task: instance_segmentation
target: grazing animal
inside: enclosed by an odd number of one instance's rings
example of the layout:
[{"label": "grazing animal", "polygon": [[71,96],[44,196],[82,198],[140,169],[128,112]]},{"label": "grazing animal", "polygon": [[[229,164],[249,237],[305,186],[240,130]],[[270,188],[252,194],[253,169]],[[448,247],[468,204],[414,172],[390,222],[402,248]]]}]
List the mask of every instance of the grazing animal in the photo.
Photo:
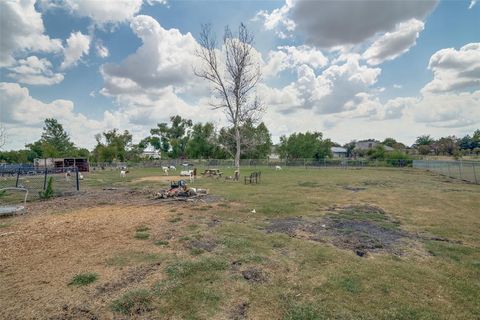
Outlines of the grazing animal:
[{"label": "grazing animal", "polygon": [[66,171],[68,172],[65,172],[65,179],[66,181],[70,181],[70,177],[71,175],[70,171]]},{"label": "grazing animal", "polygon": [[188,176],[193,175],[193,170],[182,170],[180,174],[180,176]]},{"label": "grazing animal", "polygon": [[168,167],[162,167],[162,169],[165,175],[168,175],[169,169]]},{"label": "grazing animal", "polygon": [[176,171],[176,167],[172,165],[171,166],[170,164],[169,169]]},{"label": "grazing animal", "polygon": [[275,170],[278,170],[276,171],[281,170],[282,170],[282,167],[277,165],[276,167],[275,165]]},{"label": "grazing animal", "polygon": [[189,176],[190,183],[193,183],[195,178],[194,173],[193,175],[193,170],[189,170],[190,173]]},{"label": "grazing animal", "polygon": [[121,170],[120,172],[120,176],[123,178],[126,178],[127,171],[125,170]]},{"label": "grazing animal", "polygon": [[79,173],[79,180],[83,180],[84,178],[83,174],[81,173]]}]

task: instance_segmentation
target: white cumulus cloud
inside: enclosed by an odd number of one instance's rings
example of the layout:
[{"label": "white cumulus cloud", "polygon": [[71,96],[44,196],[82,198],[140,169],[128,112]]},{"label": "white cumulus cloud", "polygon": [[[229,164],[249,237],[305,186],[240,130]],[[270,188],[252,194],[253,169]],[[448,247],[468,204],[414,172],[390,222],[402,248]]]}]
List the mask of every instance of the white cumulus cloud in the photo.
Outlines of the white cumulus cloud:
[{"label": "white cumulus cloud", "polygon": [[480,43],[468,43],[458,50],[454,48],[447,48],[438,51],[431,56],[428,67],[433,73],[433,80],[426,85],[421,92],[439,92],[458,91],[465,90],[469,88],[480,88]]},{"label": "white cumulus cloud", "polygon": [[60,66],[61,69],[65,69],[72,66],[76,65],[78,61],[83,55],[87,55],[89,51],[91,38],[87,35],[85,35],[80,32],[74,32],[76,33],[71,33],[70,37],[66,40],[67,44],[64,50],[64,60]]},{"label": "white cumulus cloud", "polygon": [[44,58],[40,59],[36,56],[30,56],[25,59],[21,59],[17,61],[16,65],[7,69],[11,72],[7,75],[11,78],[21,83],[32,85],[51,85],[60,83],[64,78],[63,74],[59,73],[54,73],[52,70],[52,66],[51,62]]},{"label": "white cumulus cloud", "polygon": [[363,57],[370,65],[377,65],[387,60],[393,60],[410,49],[414,45],[420,33],[424,28],[424,23],[421,21],[416,19],[412,19],[405,22],[399,23],[393,32],[388,32],[381,36],[364,52]]},{"label": "white cumulus cloud", "polygon": [[24,0],[22,1],[0,1],[0,67],[10,66],[15,64],[15,54],[25,52],[59,52],[63,49],[60,39],[52,39],[43,33],[45,32],[41,14],[35,10],[35,0]]}]

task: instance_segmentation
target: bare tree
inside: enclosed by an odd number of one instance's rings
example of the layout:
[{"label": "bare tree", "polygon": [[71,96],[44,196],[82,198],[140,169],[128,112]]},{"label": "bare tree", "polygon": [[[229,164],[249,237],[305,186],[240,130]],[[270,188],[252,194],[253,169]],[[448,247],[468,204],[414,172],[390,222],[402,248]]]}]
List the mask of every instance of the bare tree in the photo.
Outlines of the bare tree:
[{"label": "bare tree", "polygon": [[7,135],[7,134],[5,126],[0,121],[0,148],[1,150],[6,143]]},{"label": "bare tree", "polygon": [[216,40],[209,24],[202,25],[199,42],[201,46],[196,53],[205,66],[200,70],[195,70],[196,76],[207,80],[212,84],[214,93],[219,101],[211,105],[216,109],[221,109],[225,112],[227,120],[232,126],[234,132],[236,148],[235,157],[235,167],[240,172],[241,138],[241,127],[248,121],[259,121],[263,108],[256,95],[255,88],[261,77],[260,65],[254,54],[253,44],[254,38],[243,23],[238,27],[238,34],[233,34],[227,25],[225,29],[222,48],[217,48]]}]

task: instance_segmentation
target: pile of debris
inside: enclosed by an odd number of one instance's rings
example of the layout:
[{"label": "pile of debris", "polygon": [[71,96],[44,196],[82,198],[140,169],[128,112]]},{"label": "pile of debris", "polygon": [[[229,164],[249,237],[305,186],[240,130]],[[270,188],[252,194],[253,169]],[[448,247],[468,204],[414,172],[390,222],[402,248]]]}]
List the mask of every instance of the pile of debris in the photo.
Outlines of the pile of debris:
[{"label": "pile of debris", "polygon": [[169,189],[164,189],[155,194],[155,199],[168,199],[182,201],[187,201],[190,199],[197,198],[208,194],[208,189],[193,188],[188,186],[185,180],[181,180],[177,181],[171,181]]}]

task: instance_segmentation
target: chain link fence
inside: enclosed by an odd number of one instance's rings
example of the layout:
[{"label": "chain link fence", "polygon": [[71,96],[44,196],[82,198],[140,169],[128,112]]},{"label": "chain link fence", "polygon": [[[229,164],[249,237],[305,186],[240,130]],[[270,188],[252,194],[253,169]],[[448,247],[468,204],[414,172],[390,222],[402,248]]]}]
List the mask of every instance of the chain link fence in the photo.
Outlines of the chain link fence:
[{"label": "chain link fence", "polygon": [[476,184],[480,184],[480,162],[472,161],[446,161],[424,160],[414,160],[412,165],[415,168],[423,169],[453,178],[471,182]]},{"label": "chain link fence", "polygon": [[37,199],[41,197],[40,194],[47,189],[50,178],[52,179],[52,188],[55,195],[62,195],[74,192],[80,190],[80,183],[81,173],[75,168],[40,169],[23,165],[16,166],[6,166],[0,167],[0,189],[13,187],[18,188],[24,188],[28,190],[29,194],[29,200]]},{"label": "chain link fence", "polygon": [[[411,167],[413,160],[399,159],[378,160],[356,159],[351,159],[339,158],[337,159],[253,159],[241,159],[240,164],[242,168],[274,167],[278,166],[285,167],[292,167],[309,169],[310,168],[322,168],[375,167]],[[151,168],[155,168],[175,166],[177,169],[185,167],[210,168],[220,168],[218,169],[233,168],[235,165],[233,159],[188,159],[183,160],[179,159],[166,159],[164,160],[156,160],[133,163],[99,163],[91,165],[91,171],[104,170],[111,170],[129,167]]]}]

